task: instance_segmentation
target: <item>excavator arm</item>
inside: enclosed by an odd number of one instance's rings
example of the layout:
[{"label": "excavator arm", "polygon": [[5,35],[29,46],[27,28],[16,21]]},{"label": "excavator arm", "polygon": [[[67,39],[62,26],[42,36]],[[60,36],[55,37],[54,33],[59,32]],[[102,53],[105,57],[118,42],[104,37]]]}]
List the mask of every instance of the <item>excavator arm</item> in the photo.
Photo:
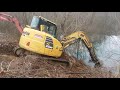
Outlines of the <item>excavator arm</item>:
[{"label": "excavator arm", "polygon": [[20,33],[24,32],[23,31],[23,28],[17,18],[13,16],[7,14],[1,13],[0,14],[0,20],[2,21],[6,21],[14,23]]},{"label": "excavator arm", "polygon": [[92,43],[90,43],[90,41],[88,37],[83,33],[85,32],[79,31],[74,33],[73,33],[68,36],[64,37],[61,42],[62,43],[64,48],[68,47],[70,45],[76,41],[76,40],[81,39],[82,39],[87,47],[90,48],[92,47]]},{"label": "excavator arm", "polygon": [[89,39],[84,33],[85,32],[79,31],[76,32],[71,34],[63,38],[61,41],[62,44],[64,49],[66,48],[77,41],[79,39],[81,39],[83,43],[84,43],[88,50],[92,60],[95,64],[95,66],[101,66],[101,64],[98,59],[96,55],[92,44]]}]

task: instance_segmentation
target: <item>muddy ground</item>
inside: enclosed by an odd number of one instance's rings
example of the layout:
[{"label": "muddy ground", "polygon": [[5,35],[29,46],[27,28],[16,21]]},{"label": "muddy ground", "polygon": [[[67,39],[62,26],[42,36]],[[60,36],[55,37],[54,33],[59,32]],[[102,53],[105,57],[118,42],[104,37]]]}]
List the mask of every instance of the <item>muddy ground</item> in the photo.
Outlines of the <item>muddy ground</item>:
[{"label": "muddy ground", "polygon": [[13,53],[13,48],[18,44],[18,40],[15,39],[10,36],[5,36],[4,34],[0,34],[0,78],[106,78],[115,77],[109,72],[105,72],[107,71],[102,70],[99,68],[92,68],[85,65],[82,61],[78,61],[74,58],[69,56],[66,54],[62,57],[64,57],[69,60],[73,62],[73,64],[72,66],[68,66],[68,64],[64,63],[57,62],[49,60],[45,60],[39,55],[33,54],[29,54],[23,57],[16,57]]}]

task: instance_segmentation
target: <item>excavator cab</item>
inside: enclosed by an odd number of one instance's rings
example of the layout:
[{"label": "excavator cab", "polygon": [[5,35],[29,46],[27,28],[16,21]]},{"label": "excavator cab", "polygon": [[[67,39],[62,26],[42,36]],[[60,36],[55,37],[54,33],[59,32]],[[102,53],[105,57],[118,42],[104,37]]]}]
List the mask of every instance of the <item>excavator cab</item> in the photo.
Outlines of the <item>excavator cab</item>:
[{"label": "excavator cab", "polygon": [[45,32],[53,36],[54,37],[56,37],[56,32],[57,28],[56,24],[40,16],[34,16],[31,23],[30,27],[33,29]]},{"label": "excavator cab", "polygon": [[56,38],[56,34],[57,28],[56,24],[51,21],[48,20],[40,16],[33,16],[33,18],[31,22],[30,26],[25,27],[23,30],[23,32],[20,38],[19,45],[20,47],[29,51],[30,51],[41,54],[49,56],[60,57],[62,53],[62,50],[59,49],[62,49],[62,45]]}]

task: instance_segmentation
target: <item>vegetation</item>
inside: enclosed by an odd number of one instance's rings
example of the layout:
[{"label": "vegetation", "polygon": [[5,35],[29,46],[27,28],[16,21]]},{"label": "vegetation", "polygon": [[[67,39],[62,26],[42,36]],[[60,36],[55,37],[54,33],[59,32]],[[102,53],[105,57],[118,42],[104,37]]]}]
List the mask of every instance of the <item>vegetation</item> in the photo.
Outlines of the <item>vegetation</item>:
[{"label": "vegetation", "polygon": [[[11,15],[16,16],[23,26],[26,27],[24,26],[28,24],[30,25],[31,20],[34,15],[42,16],[56,23],[58,27],[58,29],[57,34],[59,38],[62,35],[67,35],[75,31],[79,31],[80,30],[84,31],[89,35],[93,42],[94,41],[100,41],[98,40],[102,39],[103,35],[119,35],[120,33],[119,28],[120,30],[119,24],[120,24],[119,20],[120,20],[119,14],[120,14],[119,12],[4,12]],[[0,22],[0,26],[1,28],[0,32],[5,32],[10,34],[19,35],[19,33],[17,31],[15,26],[8,22]],[[13,32],[14,33],[9,33],[9,32]]]}]

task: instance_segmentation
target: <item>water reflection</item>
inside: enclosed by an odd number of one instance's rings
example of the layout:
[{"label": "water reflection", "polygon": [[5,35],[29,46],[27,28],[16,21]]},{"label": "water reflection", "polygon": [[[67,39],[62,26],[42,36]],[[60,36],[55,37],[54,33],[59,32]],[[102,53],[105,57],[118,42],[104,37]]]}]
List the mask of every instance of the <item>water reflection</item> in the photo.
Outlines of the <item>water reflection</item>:
[{"label": "water reflection", "polygon": [[[120,36],[105,36],[105,39],[101,41],[103,42],[94,42],[93,44],[95,48],[95,53],[96,51],[97,56],[103,63],[103,67],[105,67],[109,70],[113,72],[119,71],[116,69],[120,69],[117,67],[119,67],[120,59]],[[74,56],[78,58],[78,60],[82,60],[84,61],[86,65],[93,66],[94,66],[94,63],[88,61],[91,60],[91,56],[90,58],[89,53],[87,49],[86,47],[85,49],[85,47],[80,41],[79,46],[80,47],[77,47],[77,43],[74,45],[72,45],[66,49],[66,51],[69,55]]]}]

